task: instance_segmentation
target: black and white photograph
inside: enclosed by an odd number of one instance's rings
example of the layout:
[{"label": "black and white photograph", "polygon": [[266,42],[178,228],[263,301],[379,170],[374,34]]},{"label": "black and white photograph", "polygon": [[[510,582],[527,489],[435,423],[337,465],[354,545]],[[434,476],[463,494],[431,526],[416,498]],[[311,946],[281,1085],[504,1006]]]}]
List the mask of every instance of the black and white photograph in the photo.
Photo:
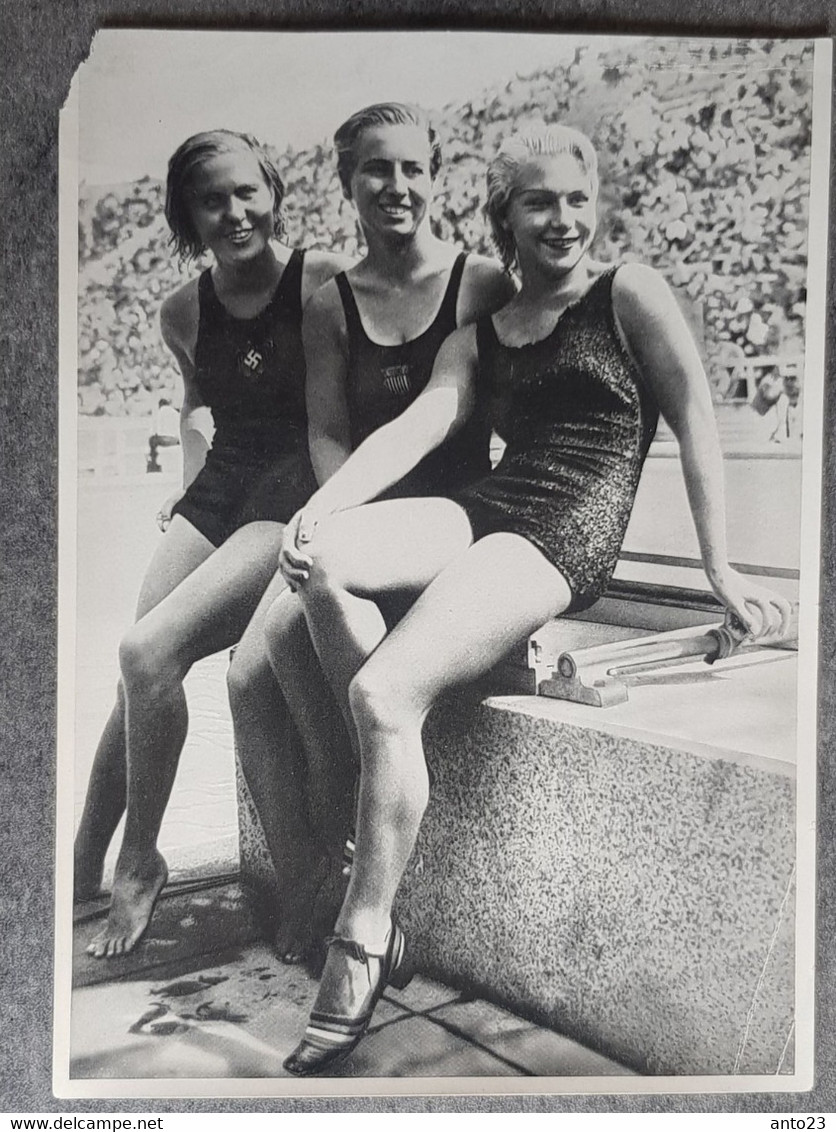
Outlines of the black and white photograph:
[{"label": "black and white photograph", "polygon": [[115,29],[98,32],[61,115],[59,614],[54,1094],[61,1098],[799,1091],[813,1086],[817,669],[832,42],[817,39],[644,37],[460,31],[257,32]]}]

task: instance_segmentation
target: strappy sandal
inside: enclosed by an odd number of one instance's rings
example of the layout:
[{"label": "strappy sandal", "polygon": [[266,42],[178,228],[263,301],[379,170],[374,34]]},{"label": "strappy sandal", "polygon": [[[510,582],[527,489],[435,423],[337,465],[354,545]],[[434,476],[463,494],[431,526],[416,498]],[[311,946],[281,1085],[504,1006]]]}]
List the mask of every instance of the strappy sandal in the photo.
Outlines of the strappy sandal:
[{"label": "strappy sandal", "polygon": [[[283,1063],[286,1070],[298,1076],[313,1075],[335,1067],[347,1058],[356,1047],[368,1029],[375,1008],[386,986],[391,985],[400,989],[408,984],[412,976],[404,967],[405,940],[401,931],[394,923],[385,941],[378,948],[339,936],[330,936],[325,943],[327,947],[339,947],[354,961],[365,963],[369,980],[370,990],[360,1013],[353,1017],[313,1010],[303,1039]],[[380,965],[376,983],[372,977],[370,959],[380,960]]]}]

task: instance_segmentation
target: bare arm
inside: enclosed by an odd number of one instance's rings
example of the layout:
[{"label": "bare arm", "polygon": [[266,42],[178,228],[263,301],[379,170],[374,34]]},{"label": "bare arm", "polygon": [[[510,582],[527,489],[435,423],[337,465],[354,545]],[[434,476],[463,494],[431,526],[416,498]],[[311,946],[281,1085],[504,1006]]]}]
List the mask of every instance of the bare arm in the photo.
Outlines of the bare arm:
[{"label": "bare arm", "polygon": [[324,483],[286,527],[279,561],[282,572],[292,587],[303,581],[311,559],[296,545],[308,542],[317,523],[322,516],[366,503],[397,482],[417,465],[420,460],[459,428],[472,412],[477,358],[475,331],[472,326],[454,332],[443,344],[436,358],[431,379],[425,389],[403,413],[390,423],[379,428],[350,455],[339,471]]},{"label": "bare arm", "polygon": [[517,293],[516,285],[511,277],[496,260],[484,256],[470,255],[467,260],[459,296],[457,315],[457,322],[460,327],[475,321],[482,316],[495,313],[508,303]]},{"label": "bare arm", "polygon": [[739,618],[750,633],[760,636],[787,630],[790,606],[784,599],[744,579],[728,566],[723,463],[708,382],[693,339],[674,297],[663,278],[652,269],[637,264],[624,265],[616,276],[613,291],[614,308],[628,345],[679,444],[684,479],[706,574],[714,592],[729,610]]},{"label": "bare arm", "polygon": [[347,376],[347,344],[339,297],[336,286],[330,285],[317,292],[309,302],[305,310],[302,329],[306,363],[306,393],[310,457],[318,483],[323,484],[344,464],[351,451],[350,423],[346,388]]},{"label": "bare arm", "polygon": [[180,415],[180,431],[183,459],[183,487],[187,489],[203,466],[209,449],[212,423],[210,410],[204,405],[196,388],[193,351],[196,338],[196,307],[188,285],[163,303],[160,314],[160,324],[163,340],[177,361],[183,379],[184,391]]},{"label": "bare arm", "polygon": [[346,255],[310,249],[305,254],[302,284],[302,302],[305,307],[317,291],[339,272],[348,271],[357,261]]},{"label": "bare arm", "polygon": [[390,423],[376,430],[348,459],[338,473],[313,495],[305,510],[320,515],[347,509],[367,502],[397,482],[417,465],[420,460],[460,427],[472,411],[476,356],[475,333],[471,326],[455,332],[446,339],[438,353],[431,378],[426,388],[406,410]]}]

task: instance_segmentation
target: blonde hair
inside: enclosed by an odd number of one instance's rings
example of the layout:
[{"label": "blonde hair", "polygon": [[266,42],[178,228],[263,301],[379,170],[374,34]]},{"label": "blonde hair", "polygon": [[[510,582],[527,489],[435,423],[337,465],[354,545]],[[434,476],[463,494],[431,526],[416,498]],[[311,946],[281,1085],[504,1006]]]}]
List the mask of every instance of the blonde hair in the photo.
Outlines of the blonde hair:
[{"label": "blonde hair", "polygon": [[485,211],[499,255],[507,271],[511,272],[516,260],[516,249],[513,236],[506,225],[508,207],[520,167],[535,157],[572,154],[589,178],[593,197],[597,196],[598,186],[597,155],[589,138],[576,129],[561,125],[543,125],[512,136],[505,140],[489,164],[487,174],[487,199]]}]

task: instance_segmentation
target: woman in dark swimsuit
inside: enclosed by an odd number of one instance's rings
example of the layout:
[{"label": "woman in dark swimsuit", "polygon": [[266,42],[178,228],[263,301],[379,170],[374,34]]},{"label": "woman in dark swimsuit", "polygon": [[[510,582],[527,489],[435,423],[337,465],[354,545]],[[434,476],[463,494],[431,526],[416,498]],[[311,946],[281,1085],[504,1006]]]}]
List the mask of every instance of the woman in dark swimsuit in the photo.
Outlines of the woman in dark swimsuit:
[{"label": "woman in dark swimsuit", "polygon": [[[222,130],[191,136],[169,162],[166,211],[176,249],[185,260],[211,250],[214,265],[166,299],[161,311],[162,336],[178,362],[185,382],[181,425],[185,487],[165,503],[157,521],[167,531],[148,568],[139,597],[136,622],[121,642],[119,695],[97,751],[75,848],[76,899],[98,893],[106,851],[122,813],[126,811],[126,828],[116,868],[108,921],[87,950],[98,958],[130,952],[146,928],[168,873],[156,842],[189,723],[182,682],[193,662],[235,643],[243,634],[274,571],[283,525],[317,485],[308,456],[301,329],[302,306],[313,291],[351,261],[325,253],[292,251],[280,242],[283,184],[270,156],[253,137]],[[205,438],[207,410],[211,410],[215,430],[211,448]]]},{"label": "woman in dark swimsuit", "polygon": [[[613,571],[658,411],[662,412],[679,440],[683,470],[707,576],[717,597],[753,634],[768,640],[786,628],[790,610],[786,601],[735,573],[727,562],[721,457],[707,381],[686,327],[668,287],[654,271],[636,264],[609,269],[588,256],[595,226],[596,158],[588,138],[557,126],[508,140],[488,169],[488,214],[504,261],[520,270],[522,289],[496,316],[455,332],[442,347],[427,389],[402,417],[373,435],[287,526],[281,558],[284,575],[298,590],[323,668],[341,682],[353,668],[348,697],[359,738],[361,773],[355,861],[308,1030],[285,1064],[295,1074],[323,1072],[346,1056],[360,1041],[386,982],[399,982],[403,940],[390,911],[428,799],[428,780],[421,740],[422,722],[439,692],[482,674],[544,622],[570,609],[586,607],[600,595]],[[480,398],[489,403],[494,424],[508,444],[496,471],[451,499],[399,500],[366,505],[466,420]],[[402,621],[388,634],[376,603],[379,595],[406,584],[424,590]]]},{"label": "woman in dark swimsuit", "polygon": [[[415,107],[389,103],[367,107],[351,116],[335,134],[339,173],[345,196],[354,203],[367,247],[366,257],[318,291],[306,309],[304,323],[311,456],[319,483],[323,483],[344,463],[352,449],[409,407],[426,386],[440,345],[455,328],[502,307],[515,290],[498,261],[464,253],[435,237],[430,228],[431,189],[441,161],[438,139],[425,115]],[[319,670],[299,603],[278,601],[265,624],[269,654],[308,756],[311,821],[317,832],[308,844],[294,847],[308,867],[293,867],[294,891],[284,894],[277,951],[289,962],[302,959],[331,927],[345,889],[340,883],[343,845],[353,824],[356,765],[339,708],[350,723],[346,684],[331,689]],[[449,442],[441,445],[384,494],[389,498],[447,495],[490,471],[490,425],[474,416]],[[416,595],[396,594],[385,605],[386,620],[393,624]],[[238,749],[243,752],[247,743],[239,736]],[[252,676],[251,689],[264,684]],[[275,736],[275,717],[268,721]]]}]

